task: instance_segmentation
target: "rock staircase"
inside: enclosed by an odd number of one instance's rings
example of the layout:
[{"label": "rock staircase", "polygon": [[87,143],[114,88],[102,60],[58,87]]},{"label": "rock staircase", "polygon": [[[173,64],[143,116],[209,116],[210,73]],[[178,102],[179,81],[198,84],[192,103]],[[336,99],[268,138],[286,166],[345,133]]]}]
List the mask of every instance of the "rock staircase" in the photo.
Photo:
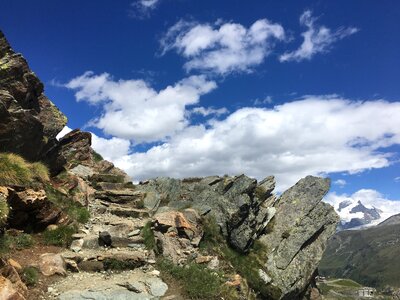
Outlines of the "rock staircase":
[{"label": "rock staircase", "polygon": [[168,286],[158,277],[159,273],[154,267],[155,257],[152,250],[147,250],[140,230],[151,220],[149,210],[144,207],[143,202],[146,195],[144,191],[137,191],[131,183],[124,183],[119,175],[103,174],[95,174],[89,178],[92,186],[95,190],[89,203],[90,221],[80,228],[78,233],[73,235],[74,240],[69,249],[62,254],[71,273],[64,279],[56,283],[49,288],[48,299],[72,300],[87,299],[157,299],[166,293]]}]

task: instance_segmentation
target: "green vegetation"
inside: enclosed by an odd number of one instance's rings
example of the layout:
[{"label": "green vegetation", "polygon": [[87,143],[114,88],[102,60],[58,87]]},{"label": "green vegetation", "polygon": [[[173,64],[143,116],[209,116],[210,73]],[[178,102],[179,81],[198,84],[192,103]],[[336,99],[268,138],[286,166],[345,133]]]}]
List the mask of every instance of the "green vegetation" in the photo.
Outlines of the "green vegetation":
[{"label": "green vegetation", "polygon": [[12,250],[20,250],[28,248],[30,248],[34,243],[33,239],[31,235],[25,233],[21,233],[15,236],[7,233],[5,233],[0,235],[0,253],[3,254],[10,252]]},{"label": "green vegetation", "polygon": [[142,236],[144,240],[144,244],[146,247],[146,249],[151,250],[155,249],[156,244],[155,241],[153,230],[151,228],[152,224],[151,222],[147,222],[145,226],[142,228],[141,232],[141,236]]},{"label": "green vegetation", "polygon": [[54,203],[57,207],[61,208],[71,219],[76,221],[80,223],[85,223],[90,219],[90,214],[88,210],[79,203],[73,201],[62,193],[57,190],[49,184],[45,186],[47,196],[50,202]]},{"label": "green vegetation", "polygon": [[180,283],[184,291],[190,299],[216,299],[216,296],[220,294],[223,283],[223,279],[221,275],[202,266],[194,263],[190,263],[184,266],[178,266],[168,260],[158,260],[157,266],[163,275],[167,274]]},{"label": "green vegetation", "polygon": [[76,231],[74,227],[62,225],[57,228],[53,230],[47,230],[43,232],[43,235],[44,243],[48,245],[62,246],[66,247],[71,244],[72,240],[73,240],[72,236]]},{"label": "green vegetation", "polygon": [[114,270],[118,271],[129,270],[135,269],[137,266],[137,262],[127,260],[127,261],[114,258],[108,258],[103,261],[105,271],[106,270]]},{"label": "green vegetation", "polygon": [[18,155],[10,153],[0,153],[0,185],[17,185],[30,186],[36,182],[34,181],[45,182],[49,180],[49,172],[46,166],[40,162],[30,163]]},{"label": "green vegetation", "polygon": [[29,266],[22,269],[21,276],[21,277],[25,284],[29,286],[33,286],[37,284],[39,276],[38,270],[34,267]]},{"label": "green vegetation", "polygon": [[246,279],[250,287],[261,292],[260,293],[266,297],[271,296],[278,298],[280,291],[275,289],[271,286],[266,286],[264,282],[259,275],[258,270],[260,269],[264,269],[263,264],[266,260],[265,254],[266,250],[265,246],[257,241],[248,254],[242,254],[237,252],[227,245],[225,240],[220,232],[220,228],[214,219],[210,218],[204,220],[204,234],[203,239],[199,246],[201,250],[206,250],[207,253],[213,253],[221,257],[230,264],[234,268],[235,272],[239,273],[242,277]]},{"label": "green vegetation", "polygon": [[2,228],[6,223],[8,217],[9,211],[9,206],[6,200],[0,194],[0,228]]},{"label": "green vegetation", "polygon": [[93,158],[95,162],[99,162],[103,160],[105,159],[100,155],[100,154],[95,151],[93,151]]},{"label": "green vegetation", "polygon": [[373,227],[362,230],[343,231],[336,234],[329,242],[319,267],[319,271],[321,275],[336,278],[349,278],[366,286],[371,286],[377,288],[382,288],[386,286],[400,287],[400,267],[398,239],[398,234],[400,230],[400,224]]}]

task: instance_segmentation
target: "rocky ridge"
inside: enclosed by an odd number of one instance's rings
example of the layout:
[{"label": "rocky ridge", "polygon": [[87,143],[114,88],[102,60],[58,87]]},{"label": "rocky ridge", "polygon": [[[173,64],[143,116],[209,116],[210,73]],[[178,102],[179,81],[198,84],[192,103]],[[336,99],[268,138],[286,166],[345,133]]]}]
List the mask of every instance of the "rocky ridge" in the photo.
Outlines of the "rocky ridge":
[{"label": "rocky ridge", "polygon": [[[124,172],[101,158],[91,147],[91,133],[74,130],[58,141],[54,138],[65,124],[67,120],[43,94],[43,85],[30,70],[22,56],[14,52],[0,32],[0,129],[1,151],[17,153],[32,161],[40,160],[47,163],[52,173],[50,186],[23,187],[7,186],[0,189],[0,200],[10,204],[15,194],[20,193],[17,204],[27,202],[31,207],[27,219],[39,230],[62,224],[73,225],[78,229],[68,249],[59,254],[41,257],[41,261],[50,257],[54,259],[42,264],[67,276],[50,287],[44,299],[157,299],[166,295],[168,287],[158,269],[158,260],[167,260],[178,266],[187,266],[193,263],[203,265],[214,272],[226,272],[219,280],[236,291],[237,299],[245,299],[250,294],[262,299],[300,299],[318,294],[312,283],[315,273],[328,239],[335,231],[338,218],[332,207],[320,201],[329,189],[329,179],[308,176],[278,197],[273,192],[275,185],[274,176],[269,176],[259,182],[244,175],[233,176],[178,179],[156,178],[134,185]],[[78,224],[47,198],[54,192],[71,202],[87,208],[91,218],[82,225]],[[237,267],[230,257],[255,258],[247,267],[248,274]],[[216,228],[213,233],[219,241],[211,248],[201,247],[210,237],[210,224]],[[0,286],[13,288],[12,281],[2,273]],[[14,294],[22,299],[29,296],[24,288],[17,291],[14,286]],[[41,268],[42,274],[53,274]],[[6,227],[13,227],[8,218]],[[5,262],[1,268],[8,268],[9,263]],[[223,254],[223,247],[230,255]],[[17,212],[11,209],[10,216]]]}]

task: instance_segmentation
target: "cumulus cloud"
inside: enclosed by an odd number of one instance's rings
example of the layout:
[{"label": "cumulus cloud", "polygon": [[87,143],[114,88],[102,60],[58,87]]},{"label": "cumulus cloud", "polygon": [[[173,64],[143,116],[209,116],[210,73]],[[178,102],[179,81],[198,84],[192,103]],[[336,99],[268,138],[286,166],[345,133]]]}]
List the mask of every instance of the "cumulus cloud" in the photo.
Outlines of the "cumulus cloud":
[{"label": "cumulus cloud", "polygon": [[276,175],[279,192],[288,187],[306,175],[322,175],[334,172],[343,172],[356,173],[368,169],[386,167],[394,161],[389,153],[381,152],[381,148],[400,144],[400,103],[396,102],[377,101],[357,102],[335,97],[309,96],[304,99],[276,106],[272,109],[262,108],[241,108],[221,120],[213,120],[206,125],[189,126],[162,144],[152,147],[145,152],[128,154],[120,157],[114,162],[136,180],[159,176],[181,177],[200,176],[215,174],[246,174],[260,179],[271,174]]},{"label": "cumulus cloud", "polygon": [[131,3],[131,8],[129,11],[129,15],[134,18],[140,19],[144,19],[150,17],[152,11],[156,9],[160,3],[162,1],[160,0],[137,0]]},{"label": "cumulus cloud", "polygon": [[224,107],[222,108],[218,108],[218,109],[211,107],[194,107],[190,112],[190,114],[198,114],[206,117],[211,115],[220,116],[229,113],[228,109]]},{"label": "cumulus cloud", "polygon": [[[374,207],[382,211],[380,212],[381,218],[368,225],[370,226],[378,224],[393,215],[400,213],[400,199],[398,200],[389,199],[377,191],[372,189],[362,189],[350,195],[344,194],[329,193],[325,198],[324,201],[332,205],[338,212],[340,203],[345,201],[349,203],[349,207],[355,206],[359,201],[366,207],[370,209]],[[364,214],[360,213],[357,215],[352,212],[351,214],[349,210],[343,209],[338,213],[343,221],[348,222],[353,218],[358,217],[362,218]]]},{"label": "cumulus cloud", "polygon": [[180,81],[159,91],[154,90],[149,84],[142,80],[115,80],[107,73],[96,75],[91,72],[87,72],[82,75],[73,79],[64,86],[68,88],[74,90],[77,101],[85,101],[94,105],[101,105],[104,111],[100,117],[91,121],[90,125],[101,129],[107,134],[132,141],[135,143],[150,142],[162,140],[185,128],[188,124],[186,113],[186,106],[198,103],[200,96],[209,92],[216,88],[216,82],[207,80],[205,76],[191,76]]},{"label": "cumulus cloud", "polygon": [[73,130],[67,126],[63,126],[65,127],[57,134],[56,139],[59,140],[67,134],[71,132]]},{"label": "cumulus cloud", "polygon": [[307,27],[307,31],[302,33],[303,38],[303,42],[299,48],[292,52],[287,52],[280,56],[279,60],[282,62],[291,61],[299,61],[312,58],[315,54],[327,52],[331,49],[332,44],[338,41],[359,31],[359,29],[352,27],[341,27],[333,31],[325,26],[319,26],[314,23],[318,19],[313,17],[311,10],[307,10],[300,16],[300,24]]},{"label": "cumulus cloud", "polygon": [[104,159],[111,161],[117,160],[121,157],[128,154],[130,152],[130,148],[131,144],[129,140],[122,139],[114,137],[108,139],[100,137],[93,133],[92,134],[92,146],[94,150],[102,155]]},{"label": "cumulus cloud", "polygon": [[339,186],[339,187],[343,187],[347,184],[346,180],[342,179],[337,179],[339,180],[334,181],[333,184]]},{"label": "cumulus cloud", "polygon": [[249,71],[254,67],[262,63],[271,51],[274,41],[279,40],[283,40],[285,36],[283,27],[277,23],[273,23],[266,19],[261,19],[254,22],[248,29],[241,24],[229,22],[225,23],[218,22],[214,24],[180,21],[170,28],[160,42],[163,54],[173,49],[187,60],[184,66],[187,71],[195,69],[214,72],[221,75],[227,73]]}]

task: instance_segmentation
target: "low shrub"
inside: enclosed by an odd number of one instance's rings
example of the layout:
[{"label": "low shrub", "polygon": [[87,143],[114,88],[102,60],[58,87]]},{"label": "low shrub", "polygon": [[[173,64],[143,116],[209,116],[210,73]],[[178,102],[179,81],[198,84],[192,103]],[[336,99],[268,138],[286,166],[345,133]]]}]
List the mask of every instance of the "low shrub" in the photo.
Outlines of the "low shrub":
[{"label": "low shrub", "polygon": [[181,284],[184,291],[190,299],[216,299],[220,293],[223,285],[223,278],[220,274],[205,267],[194,263],[190,263],[184,266],[178,266],[166,259],[162,259],[157,262],[158,269],[163,273],[170,276],[176,280]]},{"label": "low shrub", "polygon": [[43,232],[43,239],[45,244],[49,245],[53,245],[57,246],[66,247],[70,245],[73,239],[72,236],[76,231],[74,227],[62,225],[57,228],[53,230],[47,230]]},{"label": "low shrub", "polygon": [[1,194],[0,196],[0,229],[6,224],[9,213],[9,206],[6,200],[2,198]]},{"label": "low shrub", "polygon": [[90,214],[87,208],[67,197],[62,193],[57,190],[48,183],[45,187],[47,197],[49,201],[53,203],[60,208],[73,220],[83,224],[84,223],[88,222],[89,218],[90,218]]},{"label": "low shrub", "polygon": [[114,270],[119,271],[135,269],[137,267],[137,263],[133,261],[126,261],[113,258],[108,258],[110,259],[105,259],[103,262],[105,271],[106,270]]},{"label": "low shrub", "polygon": [[146,249],[151,250],[155,249],[156,244],[153,230],[151,228],[152,224],[153,223],[149,222],[142,228],[141,232],[141,236],[142,236],[144,240],[144,244],[146,248]]},{"label": "low shrub", "polygon": [[39,276],[38,270],[34,267],[29,266],[22,269],[21,273],[21,277],[24,283],[29,286],[33,286],[37,284]]}]

